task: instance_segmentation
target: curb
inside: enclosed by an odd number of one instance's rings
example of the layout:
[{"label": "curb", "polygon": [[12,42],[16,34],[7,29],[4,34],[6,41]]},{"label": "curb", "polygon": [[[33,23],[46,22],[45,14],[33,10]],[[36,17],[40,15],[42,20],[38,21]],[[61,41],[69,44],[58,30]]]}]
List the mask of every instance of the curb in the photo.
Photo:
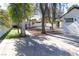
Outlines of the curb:
[{"label": "curb", "polygon": [[12,29],[12,28],[0,37],[0,40],[3,40],[6,36]]}]

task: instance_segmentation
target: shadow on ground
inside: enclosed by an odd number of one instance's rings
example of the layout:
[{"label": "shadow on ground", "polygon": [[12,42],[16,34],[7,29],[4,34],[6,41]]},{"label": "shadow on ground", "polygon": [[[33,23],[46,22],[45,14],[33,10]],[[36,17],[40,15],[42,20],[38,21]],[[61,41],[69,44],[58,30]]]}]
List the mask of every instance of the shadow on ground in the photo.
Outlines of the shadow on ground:
[{"label": "shadow on ground", "polygon": [[62,34],[52,34],[48,33],[47,35],[57,38],[59,38],[65,42],[66,43],[79,47],[79,36],[66,35]]},{"label": "shadow on ground", "polygon": [[60,49],[54,45],[55,46],[51,45],[53,46],[50,45],[47,45],[40,42],[36,42],[35,40],[40,40],[38,41],[42,40],[42,42],[45,38],[36,37],[32,36],[29,36],[29,37],[18,39],[20,40],[17,40],[15,44],[17,53],[16,56],[70,56],[71,54],[69,52],[65,51],[62,49]]}]

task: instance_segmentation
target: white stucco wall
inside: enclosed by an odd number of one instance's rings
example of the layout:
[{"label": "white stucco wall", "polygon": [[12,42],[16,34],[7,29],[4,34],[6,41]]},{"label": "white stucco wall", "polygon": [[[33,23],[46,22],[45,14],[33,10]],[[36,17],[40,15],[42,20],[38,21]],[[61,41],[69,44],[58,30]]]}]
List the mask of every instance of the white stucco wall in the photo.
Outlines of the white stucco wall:
[{"label": "white stucco wall", "polygon": [[[78,34],[79,36],[79,9],[74,9],[60,19],[64,20],[63,21],[63,28],[62,26],[64,33],[74,34]],[[74,20],[75,21],[71,23],[65,22],[64,18],[73,18]],[[76,22],[75,20],[76,18]]]}]

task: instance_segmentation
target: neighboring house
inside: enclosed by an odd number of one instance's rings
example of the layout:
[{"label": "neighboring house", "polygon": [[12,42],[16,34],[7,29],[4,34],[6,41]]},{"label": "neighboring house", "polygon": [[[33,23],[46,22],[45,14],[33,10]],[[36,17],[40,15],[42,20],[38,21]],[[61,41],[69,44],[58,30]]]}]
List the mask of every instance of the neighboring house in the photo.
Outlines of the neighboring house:
[{"label": "neighboring house", "polygon": [[64,31],[64,33],[72,34],[79,35],[79,7],[74,7],[66,13],[60,18],[63,22],[62,27]]}]

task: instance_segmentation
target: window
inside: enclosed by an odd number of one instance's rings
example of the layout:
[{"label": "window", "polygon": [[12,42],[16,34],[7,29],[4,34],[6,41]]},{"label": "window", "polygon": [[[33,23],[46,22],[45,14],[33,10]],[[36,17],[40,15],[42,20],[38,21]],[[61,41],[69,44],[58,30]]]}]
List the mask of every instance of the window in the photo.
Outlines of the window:
[{"label": "window", "polygon": [[65,18],[65,21],[68,22],[73,22],[73,18]]},{"label": "window", "polygon": [[75,20],[76,22],[76,17]]}]

